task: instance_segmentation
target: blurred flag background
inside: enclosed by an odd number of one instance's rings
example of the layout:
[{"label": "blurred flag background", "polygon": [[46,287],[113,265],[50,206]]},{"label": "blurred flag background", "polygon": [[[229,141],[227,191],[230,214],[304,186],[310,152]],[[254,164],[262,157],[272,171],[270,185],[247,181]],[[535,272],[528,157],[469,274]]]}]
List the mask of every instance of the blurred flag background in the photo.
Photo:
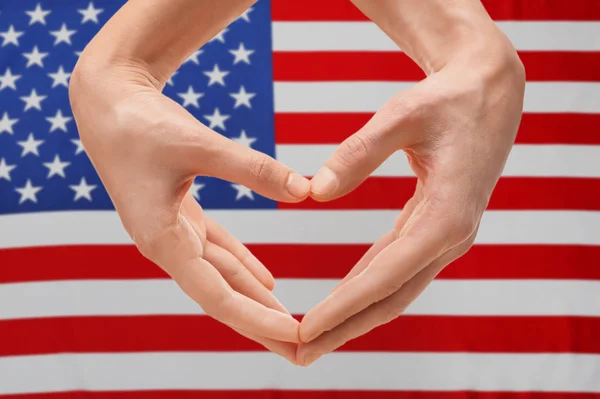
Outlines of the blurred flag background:
[{"label": "blurred flag background", "polygon": [[[408,398],[493,399],[600,398],[600,0],[484,0],[484,6],[516,46],[527,70],[525,112],[515,146],[484,217],[474,249],[443,272],[401,318],[349,343],[305,369],[290,364],[208,317],[156,267],[141,257],[124,231],[107,194],[82,148],[68,102],[67,85],[79,53],[124,0],[0,0],[0,398],[97,398],[120,399],[187,398]],[[425,75],[347,0],[261,0],[202,48],[189,57],[163,90],[204,123],[233,140],[269,154],[308,177],[314,174],[339,142],[362,126],[387,99]],[[331,203],[282,204],[266,199],[242,186],[198,176],[191,192],[213,216],[249,246],[277,277],[276,294],[292,313],[300,316],[322,299],[378,236],[392,227],[396,215],[413,192],[416,182],[402,153],[394,155],[354,192]]]}]

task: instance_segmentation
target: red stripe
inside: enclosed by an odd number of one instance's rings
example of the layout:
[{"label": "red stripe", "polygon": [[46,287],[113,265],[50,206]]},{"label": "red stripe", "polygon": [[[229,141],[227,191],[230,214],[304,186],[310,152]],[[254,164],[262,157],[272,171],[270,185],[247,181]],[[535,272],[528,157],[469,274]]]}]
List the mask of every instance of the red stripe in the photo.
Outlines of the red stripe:
[{"label": "red stripe", "polygon": [[[426,76],[421,70],[405,53],[396,52],[273,52],[273,72],[275,81],[415,81],[422,80]],[[600,52],[520,52],[519,55],[526,69],[528,81],[600,81]]]},{"label": "red stripe", "polygon": [[[0,321],[0,356],[7,356],[57,353],[140,352],[169,351],[261,351],[265,350],[262,346],[241,336],[228,327],[206,316],[133,316],[129,317],[91,317],[47,318]],[[517,317],[403,316],[345,344],[340,350],[347,351],[422,352],[583,353],[600,353],[600,318],[584,317]]]},{"label": "red stripe", "polygon": [[[600,259],[600,247],[596,246],[499,245],[475,245],[467,254],[457,260],[438,275],[437,279],[567,279],[600,280],[600,267],[591,260]],[[252,246],[252,250],[274,274],[278,278],[342,278],[368,249],[368,245],[281,245],[279,246]]]},{"label": "red stripe", "polygon": [[[597,195],[600,191],[600,178],[536,178],[502,177],[499,181],[491,198],[488,209],[495,210],[600,210],[600,200]],[[416,178],[408,177],[370,177],[352,192],[345,196],[331,202],[319,202],[309,199],[300,203],[278,203],[279,209],[344,209],[348,210],[357,209],[401,209],[408,199],[412,197],[416,184]]]},{"label": "red stripe", "polygon": [[405,53],[395,52],[273,52],[273,80],[278,81],[369,81],[377,80],[388,81],[417,81],[423,79],[425,74]]},{"label": "red stripe", "polygon": [[[600,20],[600,3],[596,0],[553,0],[549,1],[535,0],[483,0],[482,2],[493,19],[498,20],[526,20],[537,21],[547,20],[556,21],[577,21]],[[299,2],[284,0],[272,0],[272,17],[274,21],[362,21],[367,19],[349,0],[306,0]]]},{"label": "red stripe", "polygon": [[0,395],[4,399],[166,399],[203,399],[207,398],[214,399],[437,399],[600,399],[600,394],[595,393],[539,392],[486,392],[464,391],[343,391],[339,390],[331,391],[316,391],[308,390],[294,391],[258,390],[246,391],[242,390],[222,391],[201,391],[161,390],[159,391],[115,392],[92,392],[82,391],[63,393],[47,393],[8,395]]},{"label": "red stripe", "polygon": [[[8,249],[0,250],[0,264],[11,266],[2,268],[0,283],[7,283],[79,279],[145,279],[168,278],[162,270],[141,256],[134,246],[73,246]],[[443,279],[571,279],[600,280],[600,267],[593,260],[600,259],[600,246],[550,245],[475,245],[467,254],[442,271],[438,278]],[[326,278],[335,279],[343,277],[368,249],[368,245],[291,245],[249,245],[250,250],[272,271],[276,278]]]},{"label": "red stripe", "polygon": [[[276,113],[275,118],[276,144],[338,144],[362,127],[371,117],[373,113]],[[600,144],[600,132],[598,128],[600,124],[600,114],[539,114],[527,113],[523,115],[516,143],[521,144]]]}]

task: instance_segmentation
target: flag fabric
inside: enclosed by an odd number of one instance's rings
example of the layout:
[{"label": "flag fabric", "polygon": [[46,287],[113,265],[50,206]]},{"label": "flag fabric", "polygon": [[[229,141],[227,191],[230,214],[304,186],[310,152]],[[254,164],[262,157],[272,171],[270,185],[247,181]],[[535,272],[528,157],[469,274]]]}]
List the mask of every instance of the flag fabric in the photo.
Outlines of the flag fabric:
[{"label": "flag fabric", "polygon": [[[159,268],[143,258],[133,246],[79,140],[68,99],[68,81],[79,53],[124,0],[0,0],[0,398],[97,398],[120,399],[181,398],[408,398],[493,399],[600,398],[600,0],[484,0],[485,8],[516,46],[527,72],[524,114],[516,143],[488,207],[472,251],[446,268],[402,317],[351,342],[307,368],[294,366],[208,317]],[[189,56],[163,90],[204,123],[233,140],[269,154],[306,176],[312,176],[342,140],[360,128],[389,97],[424,77],[423,72],[347,0],[261,0],[206,45]],[[281,204],[262,197],[244,187],[208,177],[197,177],[191,191],[210,215],[241,239],[272,271],[277,279],[276,294],[294,315],[302,315],[319,302],[379,236],[390,228],[417,183],[402,153],[392,156],[357,191],[330,203]]]}]

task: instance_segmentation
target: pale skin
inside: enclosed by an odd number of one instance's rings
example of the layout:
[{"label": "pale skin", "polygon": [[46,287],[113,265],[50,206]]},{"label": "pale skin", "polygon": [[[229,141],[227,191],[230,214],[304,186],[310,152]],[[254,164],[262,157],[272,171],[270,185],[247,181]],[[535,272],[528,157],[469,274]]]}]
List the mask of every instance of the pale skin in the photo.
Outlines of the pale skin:
[{"label": "pale skin", "polygon": [[[186,58],[253,4],[254,0],[130,0],[86,47],[71,77],[70,97],[83,144],[110,195],[123,224],[142,254],[163,268],[206,313],[294,363],[305,366],[349,341],[399,316],[445,266],[466,252],[474,241],[481,217],[513,145],[522,112],[525,80],[523,67],[512,45],[487,15],[479,0],[352,0],[355,4],[426,72],[427,78],[390,99],[363,128],[348,137],[310,182],[271,158],[237,144],[210,130],[177,104],[160,93],[168,78]],[[404,151],[419,181],[415,192],[396,220],[394,229],[380,238],[330,294],[298,323],[271,294],[275,282],[270,272],[238,240],[205,215],[188,191],[195,175],[214,176],[247,186],[258,193],[279,201],[298,202],[310,196],[319,201],[328,201],[350,193],[395,151]]]}]

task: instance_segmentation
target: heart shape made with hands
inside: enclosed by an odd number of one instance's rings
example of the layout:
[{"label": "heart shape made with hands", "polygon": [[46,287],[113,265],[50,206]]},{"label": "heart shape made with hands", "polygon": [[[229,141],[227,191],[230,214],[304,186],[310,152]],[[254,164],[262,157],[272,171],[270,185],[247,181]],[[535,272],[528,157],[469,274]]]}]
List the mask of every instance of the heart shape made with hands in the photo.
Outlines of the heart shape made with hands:
[{"label": "heart shape made with hands", "polygon": [[[482,216],[514,142],[522,113],[525,84],[524,69],[513,46],[495,25],[479,2],[462,2],[453,13],[441,2],[396,2],[361,2],[361,11],[373,21],[420,66],[428,76],[410,88],[390,98],[360,130],[347,138],[311,181],[265,155],[227,139],[201,123],[181,105],[161,93],[168,78],[201,41],[214,34],[251,5],[240,1],[237,6],[211,1],[209,14],[202,2],[169,4],[169,13],[141,2],[127,2],[84,49],[70,78],[69,97],[82,143],[105,187],[128,234],[142,254],[162,268],[209,315],[297,364],[307,365],[345,342],[397,317],[420,294],[442,268],[466,252],[473,243]],[[336,199],[355,189],[395,151],[404,151],[417,178],[415,193],[403,207],[393,229],[378,240],[323,301],[307,313],[299,324],[272,295],[273,277],[242,243],[209,218],[189,192],[194,176],[210,176],[241,185],[275,201],[298,202],[309,196],[321,202]],[[469,29],[450,29],[467,21],[475,23],[478,40],[473,40]],[[456,20],[449,15],[474,16]],[[432,34],[440,31],[441,26],[447,35]]]},{"label": "heart shape made with hands", "polygon": [[[296,364],[306,365],[347,342],[399,316],[445,266],[466,252],[473,243],[481,218],[513,144],[521,116],[524,85],[515,85],[510,74],[483,91],[480,81],[458,69],[448,67],[393,97],[357,132],[348,137],[310,181],[269,157],[232,141],[202,124],[182,107],[152,87],[141,86],[137,81],[112,85],[100,83],[115,77],[86,79],[74,71],[69,92],[73,111],[84,147],[104,184],[128,233],[142,254],[165,270],[206,313]],[[324,300],[306,314],[299,324],[272,295],[273,277],[242,243],[205,215],[201,207],[189,191],[195,176],[211,176],[239,184],[276,201],[299,202],[310,196],[318,201],[329,201],[347,194],[357,187],[392,154],[401,150],[406,153],[411,168],[417,177],[415,193],[404,206],[391,231],[379,239]],[[98,110],[107,111],[97,118]]]}]

